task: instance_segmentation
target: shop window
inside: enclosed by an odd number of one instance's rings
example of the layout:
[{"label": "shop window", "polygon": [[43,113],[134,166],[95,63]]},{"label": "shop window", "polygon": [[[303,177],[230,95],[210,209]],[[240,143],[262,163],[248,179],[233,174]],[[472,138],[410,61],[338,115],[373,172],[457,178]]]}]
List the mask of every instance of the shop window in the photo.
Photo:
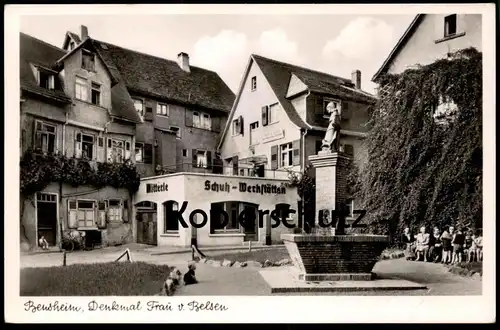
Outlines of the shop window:
[{"label": "shop window", "polygon": [[[228,232],[230,233],[239,232],[240,228],[238,218],[240,209],[242,204],[238,202],[221,202],[217,203],[212,203],[211,208],[215,213],[221,216],[216,218],[210,223],[210,229],[211,233],[223,233]],[[222,222],[224,218],[221,211],[227,212],[228,218],[228,222],[226,226],[222,226]]]},{"label": "shop window", "polygon": [[179,209],[179,205],[177,202],[173,201],[168,201],[163,204],[164,206],[164,232],[166,233],[170,233],[172,232],[177,233],[179,230],[179,222],[177,218],[171,213],[174,211],[178,211]]}]

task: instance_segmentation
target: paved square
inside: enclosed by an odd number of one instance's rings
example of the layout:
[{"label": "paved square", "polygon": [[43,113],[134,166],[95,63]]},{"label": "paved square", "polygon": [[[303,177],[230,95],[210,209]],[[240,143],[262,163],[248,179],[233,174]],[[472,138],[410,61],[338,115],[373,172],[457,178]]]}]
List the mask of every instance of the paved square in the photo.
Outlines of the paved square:
[{"label": "paved square", "polygon": [[271,288],[271,293],[297,292],[345,292],[368,291],[403,290],[413,290],[426,289],[426,286],[406,280],[396,279],[377,279],[369,281],[336,281],[308,282],[302,281],[298,279],[298,270],[294,267],[281,267],[262,270],[259,273]]}]

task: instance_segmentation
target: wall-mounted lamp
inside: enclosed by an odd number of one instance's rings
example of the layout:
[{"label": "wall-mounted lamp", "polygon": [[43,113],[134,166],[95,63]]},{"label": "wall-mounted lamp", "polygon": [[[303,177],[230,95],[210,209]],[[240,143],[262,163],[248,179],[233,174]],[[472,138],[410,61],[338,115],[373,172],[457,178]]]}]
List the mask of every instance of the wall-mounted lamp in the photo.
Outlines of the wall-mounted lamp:
[{"label": "wall-mounted lamp", "polygon": [[158,141],[156,138],[154,141],[154,146],[157,147],[158,147]]}]

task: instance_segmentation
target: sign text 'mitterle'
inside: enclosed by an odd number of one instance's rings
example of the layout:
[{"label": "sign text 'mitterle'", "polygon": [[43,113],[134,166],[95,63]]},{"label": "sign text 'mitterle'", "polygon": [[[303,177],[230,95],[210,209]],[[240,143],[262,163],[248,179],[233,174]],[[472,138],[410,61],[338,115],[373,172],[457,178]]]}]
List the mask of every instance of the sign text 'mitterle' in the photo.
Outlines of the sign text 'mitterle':
[{"label": "sign text 'mitterle'", "polygon": [[[244,192],[260,194],[262,195],[267,194],[286,194],[286,189],[283,185],[267,184],[250,184],[243,182],[239,182],[237,186],[228,184],[230,183],[221,183],[211,182],[210,180],[206,180],[204,184],[204,190],[208,191],[219,192],[225,192],[229,193],[232,191]],[[155,184],[147,183],[146,186],[146,193],[152,193],[163,192],[168,191],[168,184],[164,183],[160,184]]]}]

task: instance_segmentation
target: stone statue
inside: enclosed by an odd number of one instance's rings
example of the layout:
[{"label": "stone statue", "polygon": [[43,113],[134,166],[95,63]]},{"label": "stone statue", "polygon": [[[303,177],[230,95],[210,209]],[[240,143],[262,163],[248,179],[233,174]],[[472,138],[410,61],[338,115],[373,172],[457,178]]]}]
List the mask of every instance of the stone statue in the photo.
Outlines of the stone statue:
[{"label": "stone statue", "polygon": [[339,109],[335,107],[332,101],[327,106],[326,110],[330,113],[329,124],[324,138],[322,142],[322,151],[328,151],[332,149],[333,146],[333,152],[338,152],[340,147],[340,123],[341,121]]}]

